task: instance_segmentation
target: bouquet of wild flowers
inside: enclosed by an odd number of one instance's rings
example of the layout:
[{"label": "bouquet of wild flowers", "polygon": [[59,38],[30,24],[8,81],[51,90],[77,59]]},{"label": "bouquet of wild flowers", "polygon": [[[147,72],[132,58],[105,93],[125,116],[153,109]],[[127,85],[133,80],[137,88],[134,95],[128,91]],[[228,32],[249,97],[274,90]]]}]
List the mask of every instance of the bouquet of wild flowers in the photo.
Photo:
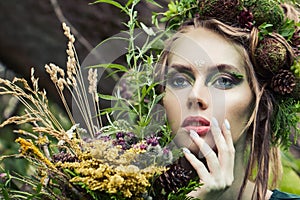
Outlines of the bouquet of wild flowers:
[{"label": "bouquet of wild flowers", "polygon": [[[2,172],[0,182],[1,190],[0,197],[4,199],[152,199],[185,199],[185,194],[200,184],[192,181],[183,189],[178,188],[190,181],[190,173],[175,165],[170,165],[181,155],[173,143],[169,127],[164,123],[165,117],[158,106],[164,94],[157,94],[155,88],[157,84],[152,77],[153,64],[156,60],[149,50],[154,42],[147,39],[142,48],[138,48],[135,43],[134,28],[138,25],[150,36],[156,35],[153,31],[137,21],[134,7],[140,0],[130,1],[124,7],[114,1],[99,1],[113,4],[129,15],[130,20],[126,25],[129,29],[128,38],[122,38],[128,42],[126,57],[127,67],[116,64],[100,64],[96,66],[89,66],[87,78],[83,75],[74,47],[75,39],[67,25],[63,24],[64,34],[68,37],[67,60],[66,71],[52,63],[45,66],[46,70],[55,86],[62,101],[69,119],[73,125],[66,131],[49,106],[46,91],[38,89],[38,79],[34,75],[34,70],[32,68],[31,83],[21,78],[16,78],[12,81],[0,79],[0,95],[14,95],[25,107],[23,115],[11,117],[2,123],[0,127],[10,124],[24,125],[21,129],[14,131],[21,135],[16,141],[20,146],[20,155],[0,156],[0,161],[9,157],[22,157],[28,160],[34,172],[25,176],[11,173],[5,169],[0,168]],[[121,71],[124,75],[112,96],[97,93],[98,67],[108,69],[113,74]],[[75,116],[71,110],[65,96],[67,90],[72,97],[73,108],[79,108]],[[100,104],[101,98],[114,102],[114,106],[102,110]],[[102,122],[102,116],[106,116],[109,123],[104,126]],[[76,115],[80,115],[83,122],[79,123],[76,119]],[[159,41],[163,34],[156,36],[155,42]],[[169,177],[174,175],[175,179],[171,182]],[[163,183],[164,189],[157,183]],[[12,183],[18,186],[11,188]],[[26,185],[26,190],[20,189]],[[181,195],[175,193],[180,191]],[[170,167],[174,171],[169,171]]]}]

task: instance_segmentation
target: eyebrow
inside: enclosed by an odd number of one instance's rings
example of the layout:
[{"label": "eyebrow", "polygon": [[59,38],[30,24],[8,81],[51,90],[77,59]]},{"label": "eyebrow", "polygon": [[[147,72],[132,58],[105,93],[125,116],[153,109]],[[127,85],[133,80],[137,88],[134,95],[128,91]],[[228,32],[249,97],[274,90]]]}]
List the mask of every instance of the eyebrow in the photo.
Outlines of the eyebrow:
[{"label": "eyebrow", "polygon": [[231,70],[236,71],[240,73],[243,73],[240,69],[235,66],[227,64],[218,64],[220,65],[216,65],[214,66],[209,68],[208,70],[209,72],[218,71],[222,71]]},{"label": "eyebrow", "polygon": [[[208,69],[206,68],[208,72],[223,71],[229,70],[233,70],[239,72],[239,73],[243,73],[240,69],[232,65],[226,64],[219,64],[208,68]],[[174,64],[169,67],[172,68],[180,72],[181,71],[189,71],[191,72],[195,70],[190,66],[188,65],[178,64]]]},{"label": "eyebrow", "polygon": [[178,64],[174,64],[169,67],[172,68],[176,70],[177,71],[191,71],[192,72],[193,71],[192,67],[191,67],[187,65]]}]

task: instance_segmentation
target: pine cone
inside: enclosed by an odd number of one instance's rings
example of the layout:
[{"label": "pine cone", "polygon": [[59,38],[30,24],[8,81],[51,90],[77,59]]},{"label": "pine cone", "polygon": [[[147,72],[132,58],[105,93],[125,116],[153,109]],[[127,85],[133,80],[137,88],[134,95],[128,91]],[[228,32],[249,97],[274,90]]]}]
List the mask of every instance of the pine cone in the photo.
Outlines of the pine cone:
[{"label": "pine cone", "polygon": [[282,69],[272,78],[271,83],[271,87],[273,90],[273,91],[282,95],[288,94],[292,93],[293,90],[296,85],[295,77],[293,73],[291,71]]},{"label": "pine cone", "polygon": [[182,187],[186,186],[189,182],[192,177],[192,171],[186,169],[182,167],[178,164],[173,164],[167,167],[170,168],[164,173],[159,176],[156,180],[154,185],[156,186],[156,190],[160,190],[160,193],[163,188],[166,193],[166,197],[169,193],[174,192],[176,192]]}]

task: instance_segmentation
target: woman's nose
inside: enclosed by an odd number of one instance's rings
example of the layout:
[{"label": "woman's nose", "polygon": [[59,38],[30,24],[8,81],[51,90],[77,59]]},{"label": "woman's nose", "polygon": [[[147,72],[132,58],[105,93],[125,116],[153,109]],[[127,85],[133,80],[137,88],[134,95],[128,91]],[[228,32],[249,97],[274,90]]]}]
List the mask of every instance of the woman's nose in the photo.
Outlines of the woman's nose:
[{"label": "woman's nose", "polygon": [[208,108],[209,104],[208,102],[209,102],[210,95],[209,88],[207,87],[194,84],[193,88],[192,89],[189,94],[187,104],[189,105],[187,105],[189,109],[200,109],[205,110]]}]

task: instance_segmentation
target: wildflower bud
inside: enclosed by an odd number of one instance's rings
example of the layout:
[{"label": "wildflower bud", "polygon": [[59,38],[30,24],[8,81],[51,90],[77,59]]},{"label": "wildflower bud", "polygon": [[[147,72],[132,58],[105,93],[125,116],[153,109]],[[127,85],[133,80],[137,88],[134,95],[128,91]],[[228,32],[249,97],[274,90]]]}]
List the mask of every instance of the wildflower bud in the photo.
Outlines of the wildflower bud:
[{"label": "wildflower bud", "polygon": [[116,135],[116,137],[117,139],[122,138],[124,137],[124,133],[120,132],[119,131]]},{"label": "wildflower bud", "polygon": [[146,150],[147,149],[147,145],[146,144],[142,144],[139,146],[141,150]]},{"label": "wildflower bud", "polygon": [[0,183],[4,183],[7,179],[7,174],[5,173],[0,173]]}]

